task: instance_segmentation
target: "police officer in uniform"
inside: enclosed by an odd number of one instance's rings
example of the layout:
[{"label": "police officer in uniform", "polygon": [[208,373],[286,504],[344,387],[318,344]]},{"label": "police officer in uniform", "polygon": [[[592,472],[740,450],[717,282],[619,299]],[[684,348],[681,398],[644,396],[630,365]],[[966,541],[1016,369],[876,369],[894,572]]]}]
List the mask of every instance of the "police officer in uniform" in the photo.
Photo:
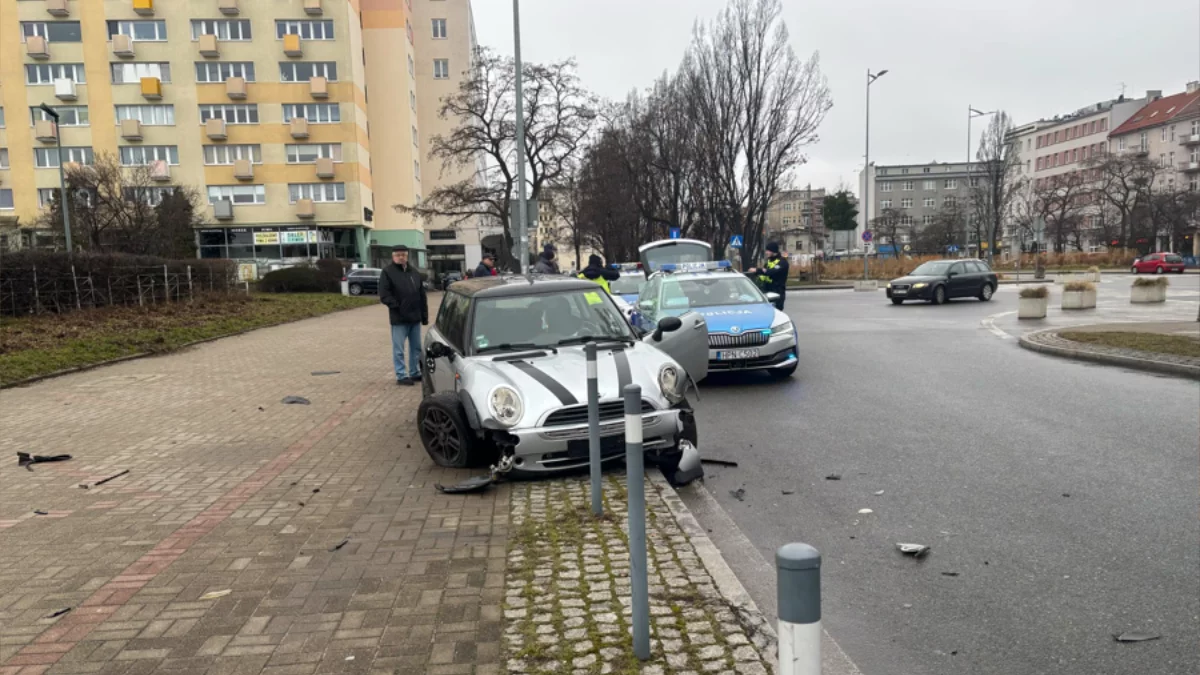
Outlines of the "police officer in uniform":
[{"label": "police officer in uniform", "polygon": [[780,255],[780,248],[777,242],[767,242],[766,249],[767,262],[760,268],[751,268],[748,272],[757,282],[761,289],[766,293],[775,292],[780,297],[774,302],[774,306],[782,312],[784,306],[789,266],[788,261]]},{"label": "police officer in uniform", "polygon": [[595,254],[589,255],[588,264],[577,276],[578,278],[593,281],[603,287],[606,292],[611,293],[609,282],[618,280],[620,277],[619,271],[604,267],[602,258]]}]

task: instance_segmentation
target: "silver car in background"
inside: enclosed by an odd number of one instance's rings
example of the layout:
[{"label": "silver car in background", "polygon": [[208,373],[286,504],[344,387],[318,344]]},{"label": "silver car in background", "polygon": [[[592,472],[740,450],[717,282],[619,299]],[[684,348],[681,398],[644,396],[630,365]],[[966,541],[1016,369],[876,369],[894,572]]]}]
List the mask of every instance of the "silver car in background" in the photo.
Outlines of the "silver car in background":
[{"label": "silver car in background", "polygon": [[707,325],[698,313],[668,318],[647,334],[632,327],[603,288],[590,281],[562,277],[514,276],[465,280],[447,288],[437,319],[426,339],[422,401],[418,410],[419,433],[427,453],[440,466],[457,467],[494,463],[509,476],[527,477],[587,467],[589,459],[585,342],[596,341],[603,462],[607,463],[624,457],[623,387],[631,383],[641,386],[643,435],[647,461],[656,463],[673,483],[682,484],[701,476],[695,417],[685,395],[690,384],[707,374]]}]

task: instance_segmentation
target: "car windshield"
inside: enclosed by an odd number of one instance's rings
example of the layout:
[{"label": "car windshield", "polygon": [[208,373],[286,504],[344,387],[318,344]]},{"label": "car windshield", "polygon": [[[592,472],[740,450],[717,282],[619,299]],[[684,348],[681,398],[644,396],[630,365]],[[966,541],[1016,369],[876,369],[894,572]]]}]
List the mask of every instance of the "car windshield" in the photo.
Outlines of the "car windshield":
[{"label": "car windshield", "polygon": [[697,308],[717,306],[766,303],[766,299],[754,284],[747,278],[739,274],[722,273],[690,278],[665,277],[663,281],[662,298],[662,309],[667,310],[686,310]]},{"label": "car windshield", "polygon": [[523,347],[550,347],[574,342],[581,343],[588,339],[632,341],[634,338],[628,324],[604,290],[596,286],[595,290],[579,290],[548,294],[476,299],[475,304],[471,343],[476,351],[504,350],[504,345],[519,345]]},{"label": "car windshield", "polygon": [[917,267],[911,274],[911,276],[941,276],[946,274],[949,269],[954,263],[953,261],[937,261],[933,262],[926,262]]},{"label": "car windshield", "polygon": [[636,275],[623,275],[617,280],[609,282],[610,287],[612,294],[622,295],[639,294],[647,281],[644,275],[640,273]]}]

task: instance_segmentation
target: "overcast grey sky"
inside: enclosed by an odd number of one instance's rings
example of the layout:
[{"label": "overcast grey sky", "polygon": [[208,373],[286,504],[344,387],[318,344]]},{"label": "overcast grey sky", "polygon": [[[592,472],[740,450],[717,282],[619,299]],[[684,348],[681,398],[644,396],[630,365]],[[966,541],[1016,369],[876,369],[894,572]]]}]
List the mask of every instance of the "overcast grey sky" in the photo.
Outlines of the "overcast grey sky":
[{"label": "overcast grey sky", "polygon": [[[1182,91],[1187,81],[1200,79],[1200,0],[1162,0],[1142,3],[1108,0],[782,0],[793,47],[803,59],[817,50],[835,102],[820,130],[820,141],[809,149],[809,163],[795,176],[797,184],[834,188],[842,181],[853,187],[863,163],[865,70],[891,71],[872,86],[872,158],[878,163],[960,161],[966,158],[966,111],[968,103],[982,110],[1004,109],[1019,123],[1065,113],[1120,94],[1122,82],[1127,96],[1140,97],[1149,89],[1162,89],[1165,95]],[[521,0],[523,57],[534,62],[575,57],[584,83],[602,97],[621,99],[630,89],[647,87],[657,75],[678,65],[696,19],[710,20],[726,2],[722,0]],[[513,50],[511,0],[472,0],[479,43],[510,55]],[[977,144],[982,119],[972,126]]]}]

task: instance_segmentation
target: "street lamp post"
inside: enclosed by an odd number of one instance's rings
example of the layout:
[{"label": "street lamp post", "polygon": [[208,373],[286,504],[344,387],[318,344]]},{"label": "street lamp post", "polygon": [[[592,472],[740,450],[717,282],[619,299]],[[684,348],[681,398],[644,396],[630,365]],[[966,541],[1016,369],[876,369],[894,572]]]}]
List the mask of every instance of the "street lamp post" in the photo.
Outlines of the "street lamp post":
[{"label": "street lamp post", "polygon": [[523,101],[523,80],[520,37],[519,0],[513,0],[514,40],[515,84],[515,110],[518,196],[517,213],[519,219],[516,248],[519,261],[519,268],[522,274],[528,274],[528,233],[525,172],[525,139]]},{"label": "street lamp post", "polygon": [[[869,146],[869,125],[870,119],[869,114],[870,86],[873,82],[887,73],[887,69],[882,70],[876,74],[872,74],[869,68],[867,71],[866,98],[865,162],[866,176],[863,195],[864,232],[869,228],[869,193],[871,188],[870,175]],[[866,241],[863,245],[864,269],[864,280],[869,280],[869,258],[867,254]]]},{"label": "street lamp post", "polygon": [[[968,179],[967,186],[969,192],[971,188],[970,182],[972,170],[971,145],[972,138],[971,129],[971,123],[973,118],[995,114],[998,111],[981,111],[974,109],[969,103],[968,108],[967,141],[967,175]],[[990,260],[992,253],[991,245],[995,242],[988,242],[988,256]]]},{"label": "street lamp post", "polygon": [[66,250],[68,254],[72,254],[72,239],[70,225],[69,205],[66,199],[64,164],[61,152],[61,135],[59,122],[60,116],[56,111],[43,102],[38,108],[52,118],[55,124],[55,140],[60,180],[60,209],[62,213]]}]

